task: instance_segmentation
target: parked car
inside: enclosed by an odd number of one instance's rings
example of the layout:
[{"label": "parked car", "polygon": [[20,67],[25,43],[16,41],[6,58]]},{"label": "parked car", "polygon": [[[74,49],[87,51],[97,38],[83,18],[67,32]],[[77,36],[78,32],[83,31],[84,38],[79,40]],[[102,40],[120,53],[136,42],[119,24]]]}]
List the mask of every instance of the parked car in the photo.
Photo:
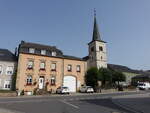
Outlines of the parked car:
[{"label": "parked car", "polygon": [[56,91],[57,94],[69,94],[70,92],[68,87],[60,86],[62,87],[58,87]]},{"label": "parked car", "polygon": [[146,90],[150,89],[150,83],[146,82],[140,82],[139,84],[138,82],[137,88],[139,88],[141,90]]},{"label": "parked car", "polygon": [[125,82],[121,82],[118,84],[122,85],[123,88],[127,88],[130,84]]},{"label": "parked car", "polygon": [[93,93],[94,91],[94,89],[90,86],[83,86],[80,88],[80,92],[83,93]]}]

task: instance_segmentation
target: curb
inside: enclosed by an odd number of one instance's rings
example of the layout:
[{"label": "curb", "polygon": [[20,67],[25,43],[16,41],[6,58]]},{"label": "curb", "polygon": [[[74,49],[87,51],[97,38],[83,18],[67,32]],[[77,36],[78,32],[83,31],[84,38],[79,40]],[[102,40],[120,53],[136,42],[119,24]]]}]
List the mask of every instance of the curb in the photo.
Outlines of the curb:
[{"label": "curb", "polygon": [[111,94],[118,94],[129,93],[133,94],[131,93],[141,93],[138,91],[124,91],[122,92],[116,92],[102,93],[89,93],[91,94],[87,93],[74,93],[67,95],[60,95],[56,94],[42,95],[37,95],[25,96],[27,95],[22,96],[10,97],[0,97],[0,99],[6,98],[10,99],[8,98],[34,98],[47,97],[60,97],[67,96],[65,97],[70,96],[83,96],[94,95],[98,95]]}]

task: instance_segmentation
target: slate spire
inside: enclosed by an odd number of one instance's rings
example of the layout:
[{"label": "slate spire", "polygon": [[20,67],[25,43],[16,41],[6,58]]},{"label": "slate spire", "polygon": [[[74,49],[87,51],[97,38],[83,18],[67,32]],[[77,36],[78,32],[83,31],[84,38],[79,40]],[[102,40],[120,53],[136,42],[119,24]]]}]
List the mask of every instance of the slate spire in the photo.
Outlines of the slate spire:
[{"label": "slate spire", "polygon": [[93,35],[92,41],[101,41],[101,39],[98,27],[96,19],[96,10],[94,8],[94,22]]}]

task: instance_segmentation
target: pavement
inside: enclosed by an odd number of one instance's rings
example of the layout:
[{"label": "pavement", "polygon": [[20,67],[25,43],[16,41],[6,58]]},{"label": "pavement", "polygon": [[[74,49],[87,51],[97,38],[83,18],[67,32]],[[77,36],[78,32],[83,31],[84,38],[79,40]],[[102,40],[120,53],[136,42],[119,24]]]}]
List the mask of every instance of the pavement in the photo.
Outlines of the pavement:
[{"label": "pavement", "polygon": [[[149,107],[150,103],[149,92],[145,92],[141,91],[143,92],[126,92],[120,93],[90,94],[80,94],[64,95],[44,96],[17,97],[1,98],[0,99],[0,113],[149,113],[146,111],[150,111]],[[134,103],[139,103],[137,104]]]}]

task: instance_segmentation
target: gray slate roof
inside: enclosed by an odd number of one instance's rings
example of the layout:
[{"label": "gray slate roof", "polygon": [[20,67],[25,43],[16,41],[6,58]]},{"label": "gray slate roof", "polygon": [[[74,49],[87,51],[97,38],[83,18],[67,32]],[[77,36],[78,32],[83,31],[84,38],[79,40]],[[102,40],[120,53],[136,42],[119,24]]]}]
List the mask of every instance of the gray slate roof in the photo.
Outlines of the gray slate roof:
[{"label": "gray slate roof", "polygon": [[41,44],[34,43],[22,41],[21,42],[19,46],[19,53],[29,53],[29,48],[34,48],[35,50],[35,54],[37,55],[41,55],[41,50],[46,50],[46,56],[51,56],[51,52],[54,51],[57,53],[57,57],[59,57],[63,55],[62,51],[58,49],[54,46],[50,46]]},{"label": "gray slate roof", "polygon": [[67,55],[63,55],[63,58],[74,60],[83,60],[83,59],[78,57]]},{"label": "gray slate roof", "polygon": [[100,41],[101,39],[98,27],[96,19],[96,17],[94,17],[94,26],[93,33],[93,37],[92,41]]},{"label": "gray slate roof", "polygon": [[99,32],[98,25],[96,20],[96,16],[94,16],[94,21],[93,34],[92,40],[89,44],[92,42],[96,41],[100,41],[101,42],[106,43],[106,42],[102,40]]},{"label": "gray slate roof", "polygon": [[[47,50],[45,57],[46,56],[55,57],[68,59],[75,60],[83,60],[83,59],[78,57],[66,55],[63,55],[63,52],[54,46],[50,46],[41,44],[34,43],[22,41],[21,42],[19,46],[19,53],[23,53],[30,54],[32,53],[29,53],[29,48],[35,48],[35,53],[33,54],[37,55],[41,55],[40,51],[43,50]],[[55,51],[57,53],[56,56],[52,56],[51,53],[53,51]]]},{"label": "gray slate roof", "polygon": [[21,41],[20,47],[23,48],[34,48],[38,49],[51,50],[57,50],[55,49],[59,50],[54,46],[50,46],[41,44],[33,43],[29,42]]},{"label": "gray slate roof", "polygon": [[0,49],[0,61],[17,61],[17,57],[11,52],[7,49]]}]

